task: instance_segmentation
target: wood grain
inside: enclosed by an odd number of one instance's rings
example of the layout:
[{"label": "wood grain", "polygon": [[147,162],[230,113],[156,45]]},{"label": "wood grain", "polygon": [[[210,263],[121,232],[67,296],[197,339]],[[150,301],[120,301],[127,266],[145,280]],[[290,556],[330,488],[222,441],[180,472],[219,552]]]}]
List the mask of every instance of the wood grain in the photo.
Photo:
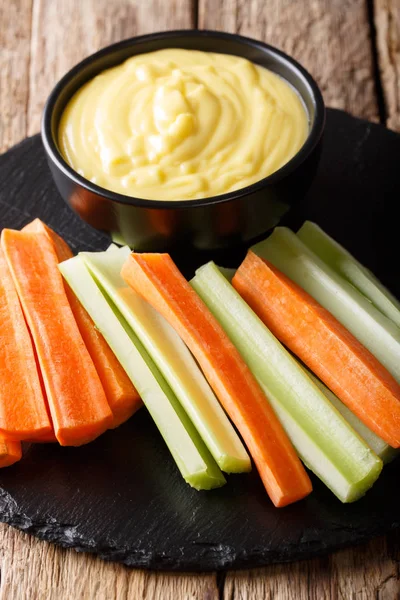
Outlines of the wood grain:
[{"label": "wood grain", "polygon": [[26,136],[28,127],[27,122],[27,106],[29,99],[29,73],[30,51],[31,23],[32,0],[16,0],[12,2],[0,2],[0,153]]},{"label": "wood grain", "polygon": [[[375,120],[378,116],[366,0],[51,0],[0,0],[0,150],[4,150],[24,137],[38,131],[44,100],[57,79],[77,61],[104,45],[135,34],[171,28],[190,27],[196,23],[195,9],[199,5],[199,26],[238,32],[263,39],[284,49],[304,63],[319,81],[328,104],[345,109],[354,114]],[[219,578],[219,591],[215,574],[201,575],[158,574],[131,570],[85,555],[63,550],[1,525],[0,530],[0,561],[1,577],[0,600],[79,600],[125,599],[144,600],[264,600],[322,600],[326,599],[393,600],[400,598],[399,571],[399,533],[373,541],[361,547],[342,551],[325,558],[287,565],[279,565],[255,571],[233,572]],[[400,129],[399,52],[399,33],[400,21],[398,0],[375,0],[375,20],[380,69],[390,127]]]},{"label": "wood grain", "polygon": [[223,600],[249,600],[254,599],[277,600],[398,600],[400,596],[399,562],[400,558],[399,544],[400,536],[397,532],[385,538],[379,538],[357,548],[344,550],[323,558],[295,563],[288,565],[277,565],[264,569],[229,573],[225,581]]},{"label": "wood grain", "polygon": [[379,66],[387,116],[387,126],[395,130],[400,131],[400,4],[398,0],[376,0],[374,4],[374,17],[376,32]]},{"label": "wood grain", "polygon": [[64,550],[40,541],[26,534],[7,528],[4,532],[1,557],[2,584],[0,594],[0,600],[161,600],[218,600],[218,591],[215,576],[211,574],[190,574],[156,573],[128,569],[120,565],[105,562],[92,556],[80,554],[72,550]]},{"label": "wood grain", "polygon": [[106,563],[95,557],[61,549],[4,526],[3,541],[0,547],[0,565],[2,576],[0,600],[93,600],[219,600],[315,600],[397,600],[400,596],[400,534],[395,532],[385,538],[379,538],[357,548],[344,550],[323,558],[284,565],[276,565],[262,569],[228,573],[223,584],[218,587],[215,574],[188,574],[158,573],[131,570],[116,564]]},{"label": "wood grain", "polygon": [[372,52],[369,37],[368,13],[366,0],[275,0],[199,0],[199,27],[225,30],[255,37],[277,46],[296,58],[311,72],[321,87],[326,103],[333,107],[344,109],[355,115],[374,121],[378,121],[378,110],[373,72]]},{"label": "wood grain", "polygon": [[163,0],[120,0],[116,1],[104,0],[34,0],[32,16],[32,30],[28,116],[28,135],[35,133],[40,129],[40,119],[44,103],[52,87],[62,75],[83,58],[106,45],[135,35],[173,28],[188,28],[193,26],[194,22],[193,6],[191,0],[174,0],[167,2]]}]

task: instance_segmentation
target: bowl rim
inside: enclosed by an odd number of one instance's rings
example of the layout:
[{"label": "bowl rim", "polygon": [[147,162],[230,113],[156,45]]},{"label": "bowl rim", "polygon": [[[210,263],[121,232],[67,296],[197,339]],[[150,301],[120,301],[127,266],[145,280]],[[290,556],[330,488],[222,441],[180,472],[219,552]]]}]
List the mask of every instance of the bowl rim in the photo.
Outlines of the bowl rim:
[{"label": "bowl rim", "polygon": [[[111,44],[88,56],[78,63],[63,76],[53,88],[45,104],[42,116],[41,127],[41,135],[43,144],[48,157],[59,170],[76,185],[94,194],[116,203],[146,208],[167,209],[198,207],[221,204],[250,195],[269,185],[274,184],[283,179],[297,168],[312,152],[320,140],[324,130],[326,114],[325,105],[321,91],[317,83],[307,70],[296,60],[279,49],[264,42],[248,37],[216,30],[181,29],[162,31],[133,37]],[[288,63],[304,78],[310,89],[315,108],[314,120],[306,140],[294,156],[278,170],[250,185],[224,194],[198,199],[166,200],[147,199],[121,194],[97,185],[82,176],[69,165],[63,157],[53,136],[52,129],[52,116],[59,96],[66,84],[82,70],[92,63],[105,56],[126,47],[134,46],[143,42],[161,39],[179,38],[184,35],[195,37],[211,37],[222,40],[232,40],[244,45],[258,48],[282,59]]]}]

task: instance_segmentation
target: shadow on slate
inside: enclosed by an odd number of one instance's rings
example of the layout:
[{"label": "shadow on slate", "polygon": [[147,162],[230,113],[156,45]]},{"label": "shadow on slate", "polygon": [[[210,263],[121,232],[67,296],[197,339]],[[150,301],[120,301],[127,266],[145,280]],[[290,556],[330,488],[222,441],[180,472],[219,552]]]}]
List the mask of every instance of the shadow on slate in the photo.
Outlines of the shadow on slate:
[{"label": "shadow on slate", "polygon": [[[399,526],[400,514],[398,498],[399,460],[385,468],[382,476],[365,498],[352,505],[343,505],[314,477],[314,494],[298,504],[282,509],[273,508],[255,471],[249,476],[230,476],[224,488],[210,492],[196,492],[184,483],[151,419],[144,409],[126,424],[82,448],[62,448],[55,445],[31,445],[21,463],[0,471],[0,520],[49,541],[79,550],[94,552],[105,559],[119,561],[131,566],[170,570],[206,570],[251,567],[315,556],[349,544],[355,544]],[[397,267],[398,249],[398,204],[400,200],[400,136],[379,126],[355,119],[340,111],[329,110],[324,150],[318,176],[305,201],[286,221],[291,225],[301,224],[305,217],[313,219],[348,248],[400,297],[400,280]],[[63,203],[52,184],[39,137],[35,136],[21,143],[0,158],[0,226],[20,228],[33,217],[40,217],[66,238],[75,250],[99,250],[107,247],[109,240],[80,221]]]}]

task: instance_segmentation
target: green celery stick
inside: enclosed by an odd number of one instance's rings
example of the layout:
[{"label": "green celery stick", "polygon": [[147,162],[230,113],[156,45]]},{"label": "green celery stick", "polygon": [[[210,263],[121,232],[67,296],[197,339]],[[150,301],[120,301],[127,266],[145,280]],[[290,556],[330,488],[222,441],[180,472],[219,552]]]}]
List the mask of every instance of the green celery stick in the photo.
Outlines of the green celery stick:
[{"label": "green celery stick", "polygon": [[354,502],[369,489],[378,477],[382,468],[382,462],[333,406],[289,353],[273,335],[220,272],[212,261],[198,269],[191,284],[220,323],[245,360],[264,390],[300,457],[305,463],[331,490],[343,502]]},{"label": "green celery stick", "polygon": [[[154,363],[134,333],[109,299],[103,294],[90,274],[82,258],[79,255],[59,265],[60,271],[104,337],[132,381],[161,433],[185,481],[197,489],[210,489],[221,486],[226,482],[224,477],[184,410]],[[115,253],[109,252],[110,257]]]},{"label": "green celery stick", "polygon": [[372,304],[400,328],[400,303],[382,283],[365,267],[359,262],[342,246],[322,230],[319,226],[312,222],[306,221],[296,234],[307,247],[315,253],[329,266],[348,281],[370,300]]},{"label": "green celery stick", "polygon": [[330,402],[341,414],[351,426],[363,439],[366,443],[385,464],[389,463],[399,454],[399,450],[392,447],[365,425],[333,392],[306,367],[295,359],[298,363],[327,398]]},{"label": "green celery stick", "polygon": [[269,238],[253,246],[252,250],[261,257],[267,260],[311,295],[326,309],[333,315],[380,361],[400,384],[400,329],[389,319],[384,315],[361,293],[351,284],[339,275],[304,244],[296,234],[284,227],[277,227]]},{"label": "green celery stick", "polygon": [[111,243],[106,250],[108,252],[112,252],[119,251],[120,249],[115,243]]},{"label": "green celery stick", "polygon": [[139,339],[184,408],[217,463],[222,470],[229,473],[247,472],[251,470],[251,461],[241,441],[189,350],[176,332],[161,315],[126,284],[120,275],[122,267],[131,250],[124,248],[117,252],[89,253],[81,253],[87,267],[100,286],[110,298]]}]

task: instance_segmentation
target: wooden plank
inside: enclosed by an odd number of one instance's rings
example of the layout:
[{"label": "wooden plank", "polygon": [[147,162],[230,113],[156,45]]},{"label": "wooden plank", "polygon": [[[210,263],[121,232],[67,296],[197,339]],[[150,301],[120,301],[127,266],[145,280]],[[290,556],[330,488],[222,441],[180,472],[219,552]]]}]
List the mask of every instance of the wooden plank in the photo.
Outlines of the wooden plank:
[{"label": "wooden plank", "polygon": [[338,552],[328,557],[285,565],[278,565],[263,569],[228,574],[225,582],[223,600],[230,600],[305,600],[355,599],[360,600],[394,600],[400,597],[400,582],[398,569],[400,556],[399,542],[400,534],[395,532],[386,538],[379,538],[359,547]]},{"label": "wooden plank", "polygon": [[176,28],[188,28],[194,25],[193,4],[191,0],[170,0],[166,3],[162,0],[120,0],[116,1],[104,0],[34,0],[32,19],[32,35],[30,69],[30,87],[28,111],[28,131],[30,135],[39,131],[42,109],[47,96],[58,79],[80,60],[102,47],[125,38],[154,31]]},{"label": "wooden plank", "polygon": [[[133,0],[35,0],[33,15],[32,58],[29,69],[31,16],[32,0],[14,0],[0,3],[0,148],[4,149],[38,128],[44,99],[56,80],[77,61],[103,45],[134,34],[173,27],[189,27],[195,22],[191,1]],[[235,31],[263,38],[297,56],[318,78],[328,103],[373,119],[377,118],[365,3],[360,0],[309,0],[302,2],[283,0],[219,0],[200,0],[200,26]],[[0,599],[82,598],[201,599],[213,600],[218,597],[214,576],[145,573],[102,562],[92,557],[58,549],[5,526],[0,526],[0,553],[2,582]],[[344,551],[329,558],[248,572],[228,574],[223,597],[227,599],[268,598],[280,599],[367,598],[393,599],[398,597],[398,536],[390,536],[388,544],[382,540],[372,542],[363,548]],[[376,17],[378,36],[390,31],[391,58],[398,42],[393,27],[395,0],[388,3],[376,0],[376,11],[387,4],[392,8],[382,26]],[[388,80],[395,91],[397,74]],[[397,115],[395,103],[389,115]],[[385,94],[389,88],[385,81]]]},{"label": "wooden plank", "polygon": [[[0,600],[39,600],[66,599],[127,600],[132,598],[144,600],[218,600],[219,595],[214,574],[189,574],[159,573],[131,570],[116,564],[104,562],[92,556],[64,550],[40,541],[28,535],[3,526],[4,532],[0,553],[0,566],[2,577]],[[400,534],[395,532],[385,538],[379,538],[359,547],[338,552],[329,557],[290,564],[276,565],[263,569],[233,572],[227,574],[222,596],[223,600],[326,600],[334,598],[365,600],[394,600],[400,596],[400,581],[398,572],[400,557]]]},{"label": "wooden plank", "polygon": [[387,116],[387,126],[397,131],[400,131],[400,4],[398,0],[375,0],[374,5],[374,19],[375,23],[378,58],[382,86]]},{"label": "wooden plank", "polygon": [[331,575],[334,584],[332,596],[339,598],[357,598],[357,600],[394,600],[400,598],[400,582],[399,571],[400,549],[400,533],[395,531],[390,534],[385,538],[378,538],[359,548],[352,548],[333,555],[330,561]]},{"label": "wooden plank", "polygon": [[1,562],[2,583],[0,594],[0,600],[95,600],[218,600],[218,591],[215,578],[213,574],[189,574],[159,573],[128,569],[118,564],[108,563],[89,555],[84,555],[71,550],[64,550],[40,541],[26,534],[7,528],[3,540]]},{"label": "wooden plank", "polygon": [[378,111],[373,72],[372,50],[369,35],[368,13],[366,0],[219,0],[199,0],[199,27],[236,32],[263,40],[282,49],[300,61],[313,75],[321,87],[326,103],[330,106],[346,110],[355,115],[376,121],[378,117]]},{"label": "wooden plank", "polygon": [[29,93],[29,66],[31,23],[32,0],[16,0],[12,2],[0,2],[0,153],[26,136],[27,130],[27,122],[26,109]]}]

